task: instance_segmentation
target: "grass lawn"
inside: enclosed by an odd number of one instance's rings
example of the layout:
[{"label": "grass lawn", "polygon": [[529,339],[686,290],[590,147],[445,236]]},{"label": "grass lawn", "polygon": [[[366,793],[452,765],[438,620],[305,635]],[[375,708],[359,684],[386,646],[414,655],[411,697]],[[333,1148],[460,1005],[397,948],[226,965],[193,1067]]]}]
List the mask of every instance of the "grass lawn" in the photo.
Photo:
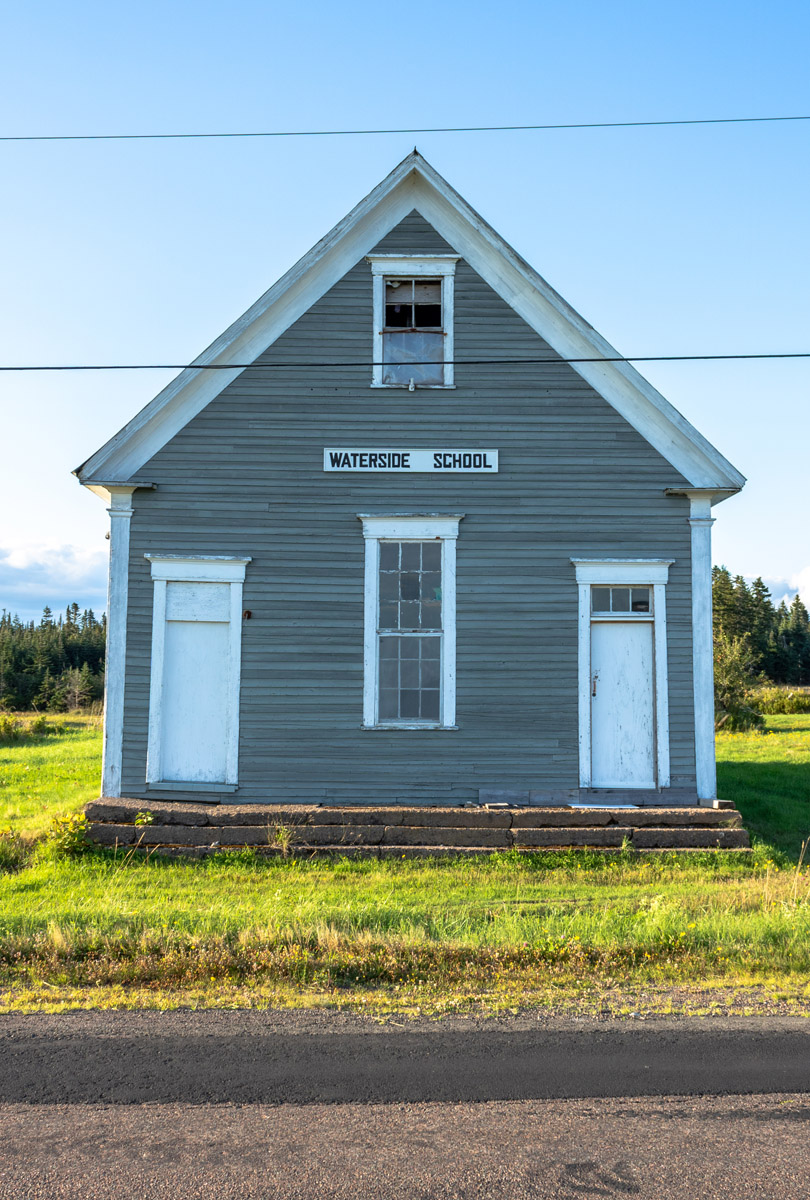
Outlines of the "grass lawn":
[{"label": "grass lawn", "polygon": [[[61,732],[51,735],[35,737],[11,744],[0,743],[0,830],[10,828],[30,836],[39,836],[45,833],[56,814],[79,812],[88,801],[99,795],[101,751],[101,718],[76,714],[61,714],[47,718],[50,727]],[[20,714],[22,725],[34,714]]]},{"label": "grass lawn", "polygon": [[[720,794],[736,801],[755,838],[754,855],[602,856],[594,853],[499,855],[483,860],[368,861],[260,860],[242,852],[193,863],[95,849],[72,859],[44,841],[31,852],[8,838],[7,870],[0,874],[0,1010],[95,1006],[258,1005],[338,1005],[373,1011],[497,1011],[537,1004],[561,1011],[810,1011],[810,870],[795,868],[801,838],[810,834],[810,716],[770,717],[768,735],[721,735],[718,739]],[[100,732],[78,718],[60,719],[70,727],[60,735],[0,748],[0,825],[27,837],[44,832],[53,814],[76,810],[96,793]]]}]

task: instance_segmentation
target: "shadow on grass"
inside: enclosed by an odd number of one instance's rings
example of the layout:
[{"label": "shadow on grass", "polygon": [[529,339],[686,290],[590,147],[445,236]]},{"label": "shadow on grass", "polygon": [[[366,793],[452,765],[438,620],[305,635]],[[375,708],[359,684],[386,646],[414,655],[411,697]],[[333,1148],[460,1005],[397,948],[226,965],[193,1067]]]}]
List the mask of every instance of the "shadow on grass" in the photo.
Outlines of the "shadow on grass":
[{"label": "shadow on grass", "polygon": [[749,832],[778,849],[798,858],[802,841],[810,836],[810,768],[807,764],[779,762],[727,761],[717,763],[718,795],[735,803]]}]

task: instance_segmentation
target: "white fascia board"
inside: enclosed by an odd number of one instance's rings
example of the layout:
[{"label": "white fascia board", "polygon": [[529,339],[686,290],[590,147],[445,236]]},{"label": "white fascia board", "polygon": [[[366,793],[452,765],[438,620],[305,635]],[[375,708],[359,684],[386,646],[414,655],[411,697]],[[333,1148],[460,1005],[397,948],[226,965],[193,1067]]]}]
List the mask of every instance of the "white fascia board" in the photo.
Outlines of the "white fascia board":
[{"label": "white fascia board", "polygon": [[[395,226],[415,208],[562,358],[617,357],[619,353],[556,293],[418,153],[412,153],[195,361],[195,366],[183,372],[112,439],[75,472],[83,484],[96,483],[102,477],[129,478],[241,373],[239,368],[200,372],[196,365],[253,362]],[[628,363],[622,362],[572,363],[572,367],[693,486],[737,491],[746,480],[713,446]]]}]

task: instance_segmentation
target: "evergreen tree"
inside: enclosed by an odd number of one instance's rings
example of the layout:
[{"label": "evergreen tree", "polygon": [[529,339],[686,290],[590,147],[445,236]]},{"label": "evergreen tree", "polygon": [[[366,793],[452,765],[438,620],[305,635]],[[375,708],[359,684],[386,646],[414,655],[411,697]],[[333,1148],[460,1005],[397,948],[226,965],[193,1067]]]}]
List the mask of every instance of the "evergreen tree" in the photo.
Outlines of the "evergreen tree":
[{"label": "evergreen tree", "polygon": [[715,636],[722,632],[729,636],[737,636],[736,625],[736,600],[731,575],[725,566],[713,568],[712,575],[713,627]]},{"label": "evergreen tree", "polygon": [[775,620],[775,609],[769,592],[761,577],[757,577],[750,588],[751,608],[751,620],[750,631],[751,645],[758,669],[772,678],[772,668],[771,655],[774,642]]},{"label": "evergreen tree", "polygon": [[[51,608],[46,607],[39,622],[25,622],[5,610],[0,611],[0,708],[15,710],[46,707],[58,711],[68,706],[68,702],[84,704],[102,698],[106,627],[104,617],[99,621],[90,609],[81,612],[78,604],[68,605],[64,617],[55,623]],[[67,680],[70,671],[77,673]]]}]

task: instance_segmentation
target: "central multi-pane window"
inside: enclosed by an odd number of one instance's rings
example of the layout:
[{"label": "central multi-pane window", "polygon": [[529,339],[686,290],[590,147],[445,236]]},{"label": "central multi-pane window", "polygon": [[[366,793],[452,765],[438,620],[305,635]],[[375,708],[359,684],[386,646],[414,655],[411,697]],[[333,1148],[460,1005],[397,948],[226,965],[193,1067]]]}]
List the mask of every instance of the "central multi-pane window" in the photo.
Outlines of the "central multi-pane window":
[{"label": "central multi-pane window", "polygon": [[442,641],[442,541],[380,541],[379,552],[378,648],[379,660],[379,704],[378,717],[380,721],[439,722],[441,709]]}]

